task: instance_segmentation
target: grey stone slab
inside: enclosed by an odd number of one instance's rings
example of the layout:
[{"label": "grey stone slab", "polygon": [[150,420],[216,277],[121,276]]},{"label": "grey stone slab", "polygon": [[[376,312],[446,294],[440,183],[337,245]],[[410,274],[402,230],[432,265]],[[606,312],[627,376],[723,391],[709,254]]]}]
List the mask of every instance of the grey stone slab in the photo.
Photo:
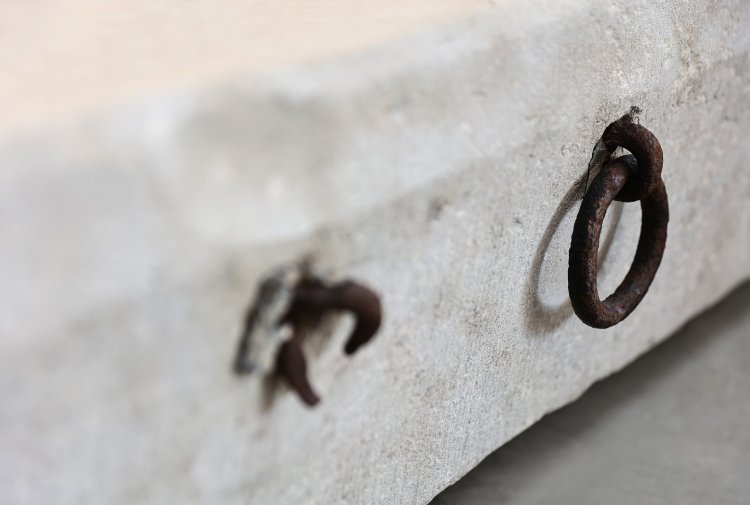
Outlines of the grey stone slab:
[{"label": "grey stone slab", "polygon": [[668,340],[617,374],[596,384],[577,401],[547,416],[528,430],[489,456],[476,468],[433,500],[431,505],[448,505],[633,504],[739,505],[750,501],[750,423],[750,374],[747,369],[750,356],[750,284],[745,284],[716,306],[693,320]]},{"label": "grey stone slab", "polygon": [[[42,503],[423,504],[544,414],[574,400],[595,381],[632,361],[750,275],[750,143],[746,142],[750,118],[750,5],[731,1],[690,4],[675,1],[547,2],[500,2],[483,15],[436,27],[369,51],[191,90],[164,90],[150,99],[0,140],[0,466],[0,487],[11,504]],[[587,328],[574,317],[567,300],[566,273],[570,231],[592,150],[604,127],[635,105],[643,110],[639,120],[662,140],[672,215],[665,259],[645,302],[625,323],[604,332]],[[362,280],[381,293],[386,319],[378,338],[350,360],[340,351],[351,322],[333,317],[309,340],[310,374],[324,402],[311,411],[283,386],[271,388],[260,378],[238,378],[229,371],[245,311],[259,279],[279,265],[310,257],[319,272]],[[601,270],[602,291],[613,290],[631,262],[640,223],[637,204],[612,208]]]}]

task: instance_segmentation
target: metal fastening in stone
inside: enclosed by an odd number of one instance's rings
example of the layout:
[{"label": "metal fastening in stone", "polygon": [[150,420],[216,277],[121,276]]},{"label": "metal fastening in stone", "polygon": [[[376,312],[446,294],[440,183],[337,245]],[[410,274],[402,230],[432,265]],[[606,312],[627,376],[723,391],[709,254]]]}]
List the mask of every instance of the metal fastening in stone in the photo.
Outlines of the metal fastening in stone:
[{"label": "metal fastening in stone", "polygon": [[[666,243],[669,214],[667,193],[661,177],[663,154],[659,142],[649,130],[633,122],[631,115],[627,114],[607,127],[602,136],[602,142],[611,153],[619,146],[627,149],[633,154],[618,157],[607,164],[594,179],[584,197],[574,225],[569,256],[568,282],[570,298],[575,312],[584,323],[595,328],[607,328],[617,324],[627,317],[641,302],[649,288],[660,265]],[[634,260],[624,279],[614,292],[603,301],[599,297],[597,286],[597,275],[599,239],[607,209],[613,200],[628,202],[640,200],[642,212],[642,223],[641,232]]]},{"label": "metal fastening in stone", "polygon": [[301,344],[306,333],[305,328],[329,311],[349,311],[356,317],[355,325],[343,349],[347,355],[353,354],[375,335],[381,324],[382,314],[379,296],[368,288],[349,279],[329,285],[305,268],[289,267],[277,271],[261,283],[257,299],[247,316],[233,368],[238,375],[258,371],[266,374],[277,372],[308,406],[314,406],[321,400],[310,384],[307,375],[307,362]]}]

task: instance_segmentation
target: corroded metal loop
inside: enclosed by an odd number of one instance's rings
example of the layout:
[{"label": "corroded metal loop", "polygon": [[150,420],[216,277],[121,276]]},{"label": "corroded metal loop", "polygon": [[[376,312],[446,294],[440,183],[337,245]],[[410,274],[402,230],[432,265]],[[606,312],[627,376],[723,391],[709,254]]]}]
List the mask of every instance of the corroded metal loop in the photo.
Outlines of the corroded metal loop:
[{"label": "corroded metal loop", "polygon": [[631,177],[615,198],[617,201],[631,202],[643,199],[653,191],[661,179],[661,174],[663,163],[663,153],[660,143],[648,129],[634,122],[629,113],[609,125],[602,134],[602,140],[608,151],[613,152],[618,146],[629,150],[637,161],[637,173]]},{"label": "corroded metal loop", "polygon": [[609,206],[629,185],[641,175],[640,164],[635,162],[637,158],[630,156],[623,156],[609,162],[595,178],[583,199],[574,227],[570,250],[568,277],[570,298],[575,312],[584,323],[596,328],[607,328],[620,322],[634,310],[646,294],[660,264],[666,243],[669,214],[667,194],[662,179],[658,178],[651,189],[641,201],[642,217],[641,233],[635,257],[629,271],[615,292],[602,301],[599,297],[597,286],[598,246],[604,218]]},{"label": "corroded metal loop", "polygon": [[309,322],[317,320],[327,312],[334,310],[342,310],[350,312],[356,317],[355,325],[343,349],[347,355],[351,355],[372,338],[380,327],[382,316],[380,300],[376,293],[364,286],[349,280],[330,286],[325,285],[316,277],[308,276],[301,280],[295,289],[293,302],[288,312],[279,324],[290,324],[293,330],[292,337],[281,346],[277,359],[277,370],[307,405],[314,406],[319,402],[319,397],[312,388],[307,377],[307,366],[305,357],[302,351],[301,342],[304,335],[303,327]]}]

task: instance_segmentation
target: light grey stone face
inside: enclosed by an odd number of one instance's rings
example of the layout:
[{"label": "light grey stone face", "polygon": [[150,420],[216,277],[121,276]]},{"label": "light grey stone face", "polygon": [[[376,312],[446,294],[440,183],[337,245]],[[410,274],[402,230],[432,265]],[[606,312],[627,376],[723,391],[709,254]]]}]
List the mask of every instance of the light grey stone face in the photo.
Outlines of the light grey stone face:
[{"label": "light grey stone face", "polygon": [[747,372],[747,357],[750,353],[750,284],[746,283],[708,312],[699,316],[664,343],[616,375],[597,384],[574,403],[550,415],[498,450],[432,501],[432,505],[533,505],[544,503],[629,505],[633,503],[659,505],[667,503],[732,505],[745,502],[750,493],[747,471],[750,437],[746,422],[750,414],[750,376]]},{"label": "light grey stone face", "polygon": [[[165,92],[155,99],[21,137],[3,139],[0,145],[0,353],[0,486],[9,503],[38,503],[422,504],[547,412],[573,400],[590,385],[646,351],[750,274],[750,186],[748,128],[750,124],[750,9],[744,2],[610,2],[503,2],[486,15],[428,31],[369,52],[195,91]],[[663,264],[644,302],[629,319],[607,331],[592,330],[574,318],[566,296],[567,247],[591,152],[604,127],[635,105],[643,110],[639,120],[660,138],[672,214]],[[278,266],[304,258],[329,276],[359,278],[381,294],[386,320],[375,340],[349,360],[340,351],[351,322],[331,317],[308,342],[309,372],[324,402],[310,411],[281,384],[233,376],[231,366],[243,318],[259,279]],[[600,270],[601,292],[613,291],[631,262],[640,224],[637,204],[612,208]]]}]

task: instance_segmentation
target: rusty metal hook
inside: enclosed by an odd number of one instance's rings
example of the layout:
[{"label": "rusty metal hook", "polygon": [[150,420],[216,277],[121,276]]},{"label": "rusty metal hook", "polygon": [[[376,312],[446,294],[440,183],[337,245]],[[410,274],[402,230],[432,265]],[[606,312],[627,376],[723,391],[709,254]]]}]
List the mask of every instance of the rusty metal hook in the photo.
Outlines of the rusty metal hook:
[{"label": "rusty metal hook", "polygon": [[319,279],[312,277],[306,277],[296,286],[293,302],[288,314],[283,318],[294,325],[298,316],[312,310],[321,313],[332,310],[342,310],[351,312],[356,318],[355,326],[347,341],[344,350],[347,355],[351,355],[372,338],[380,326],[382,315],[379,297],[369,288],[350,280],[346,280],[330,286],[325,286]]},{"label": "rusty metal hook", "polygon": [[260,283],[256,300],[248,312],[233,365],[236,374],[245,374],[257,371],[265,374],[278,373],[307,405],[313,406],[321,400],[311,386],[307,374],[307,362],[302,349],[302,341],[307,334],[306,329],[316,324],[323,315],[332,311],[349,311],[355,316],[355,325],[344,347],[344,352],[350,356],[373,338],[380,326],[382,318],[382,311],[379,297],[370,289],[349,279],[329,286],[308,271],[307,266],[301,267],[292,266],[279,269]]},{"label": "rusty metal hook", "polygon": [[382,311],[379,298],[372,290],[358,283],[348,280],[329,286],[324,285],[320,280],[311,276],[307,276],[301,280],[295,289],[293,303],[281,322],[291,324],[293,329],[292,337],[282,344],[277,360],[277,371],[299,395],[306,404],[313,406],[319,402],[319,397],[312,388],[307,377],[307,365],[301,346],[301,341],[304,334],[302,329],[308,321],[321,317],[324,313],[334,310],[350,311],[356,318],[355,325],[343,349],[347,355],[353,354],[375,335],[380,326],[382,318]]},{"label": "rusty metal hook", "polygon": [[[618,143],[633,153],[610,161],[595,178],[584,196],[574,227],[570,247],[568,276],[569,294],[575,313],[585,324],[597,328],[611,327],[626,318],[639,304],[648,290],[660,265],[666,243],[669,214],[667,193],[660,175],[663,161],[662,150],[658,141],[649,130],[634,123],[629,114],[608,126],[603,135],[603,139],[608,149],[613,151]],[[613,200],[627,201],[640,200],[642,212],[642,226],[635,257],[627,274],[615,292],[602,301],[599,297],[597,286],[597,266],[599,239],[606,211]]]}]

